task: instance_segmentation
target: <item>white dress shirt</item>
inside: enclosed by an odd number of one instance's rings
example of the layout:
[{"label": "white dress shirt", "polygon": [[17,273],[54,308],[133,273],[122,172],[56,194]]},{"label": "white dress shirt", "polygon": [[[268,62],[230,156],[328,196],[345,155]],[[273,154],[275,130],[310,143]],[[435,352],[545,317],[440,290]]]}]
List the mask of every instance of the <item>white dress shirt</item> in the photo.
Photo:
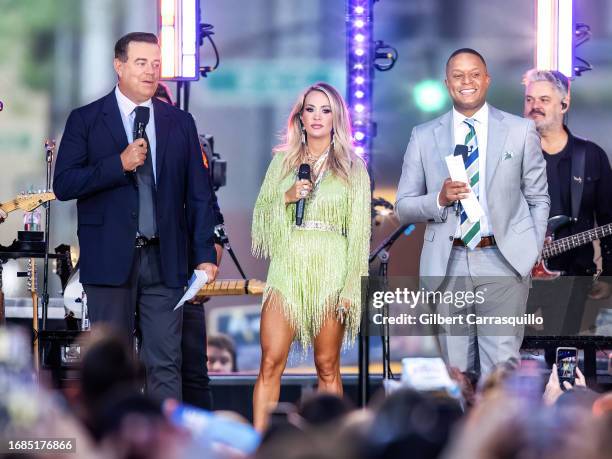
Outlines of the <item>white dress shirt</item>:
[{"label": "white dress shirt", "polygon": [[[484,216],[480,218],[480,229],[481,237],[493,235],[489,227],[488,216],[488,210],[486,190],[486,160],[488,125],[489,110],[487,102],[470,118],[475,120],[474,124],[478,146],[479,176],[479,194],[478,199],[480,204],[484,211]],[[467,117],[459,112],[453,107],[452,111],[453,119],[453,134],[455,145],[459,144],[464,146],[466,137],[469,132],[469,127],[464,121]],[[460,239],[461,235],[460,223],[458,223],[455,237]]]}]

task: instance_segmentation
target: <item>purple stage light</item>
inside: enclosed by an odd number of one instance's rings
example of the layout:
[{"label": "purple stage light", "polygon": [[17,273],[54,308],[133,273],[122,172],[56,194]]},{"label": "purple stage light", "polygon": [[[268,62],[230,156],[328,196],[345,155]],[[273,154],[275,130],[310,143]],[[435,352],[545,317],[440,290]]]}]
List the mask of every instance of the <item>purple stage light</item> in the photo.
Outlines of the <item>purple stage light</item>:
[{"label": "purple stage light", "polygon": [[350,110],[355,151],[360,156],[369,164],[372,144],[373,131],[371,118],[372,106],[372,87],[374,52],[372,12],[374,0],[348,0],[347,5],[346,27],[347,59],[347,102]]}]

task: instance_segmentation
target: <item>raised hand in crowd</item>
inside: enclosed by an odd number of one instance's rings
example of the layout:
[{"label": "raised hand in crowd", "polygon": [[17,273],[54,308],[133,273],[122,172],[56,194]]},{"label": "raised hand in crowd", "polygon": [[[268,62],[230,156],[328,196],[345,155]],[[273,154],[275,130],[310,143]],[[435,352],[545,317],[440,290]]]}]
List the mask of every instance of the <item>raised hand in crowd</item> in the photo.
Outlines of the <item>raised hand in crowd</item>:
[{"label": "raised hand in crowd", "polygon": [[[563,393],[564,391],[561,387],[558,376],[557,365],[553,364],[551,373],[543,395],[544,404],[553,405]],[[565,390],[570,390],[576,387],[582,387],[586,388],[586,380],[583,374],[580,370],[578,366],[576,366],[576,377],[574,387],[569,382],[565,381],[562,383]]]}]

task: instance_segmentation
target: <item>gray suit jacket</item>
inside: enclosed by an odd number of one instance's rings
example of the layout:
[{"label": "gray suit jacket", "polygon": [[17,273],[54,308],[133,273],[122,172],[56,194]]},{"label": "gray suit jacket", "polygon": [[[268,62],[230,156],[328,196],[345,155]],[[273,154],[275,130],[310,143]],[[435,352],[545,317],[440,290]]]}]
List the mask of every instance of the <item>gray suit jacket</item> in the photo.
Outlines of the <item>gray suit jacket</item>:
[{"label": "gray suit jacket", "polygon": [[[486,171],[486,189],[489,212],[489,224],[503,256],[521,276],[528,276],[542,248],[550,209],[545,162],[541,150],[540,140],[532,121],[489,107]],[[398,188],[396,211],[402,223],[428,222],[420,262],[420,273],[421,277],[438,276],[441,280],[445,275],[459,216],[451,206],[440,211],[437,204],[437,198],[444,181],[450,175],[444,158],[454,152],[452,110],[438,118],[414,128],[405,154],[402,173]]]}]

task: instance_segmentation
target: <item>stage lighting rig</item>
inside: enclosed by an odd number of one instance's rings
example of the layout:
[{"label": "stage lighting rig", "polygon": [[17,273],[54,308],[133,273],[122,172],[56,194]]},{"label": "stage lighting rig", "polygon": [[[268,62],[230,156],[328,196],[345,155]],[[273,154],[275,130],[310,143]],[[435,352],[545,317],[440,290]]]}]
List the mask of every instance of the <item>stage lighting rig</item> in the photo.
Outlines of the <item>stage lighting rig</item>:
[{"label": "stage lighting rig", "polygon": [[227,179],[227,162],[223,160],[220,153],[215,150],[214,143],[214,137],[210,135],[202,134],[199,137],[201,147],[206,157],[210,173],[213,188],[215,192],[220,188],[226,185]]},{"label": "stage lighting rig", "polygon": [[370,167],[372,141],[376,134],[376,124],[372,118],[372,101],[374,70],[384,71],[389,70],[393,67],[398,56],[397,50],[382,41],[374,41],[373,34],[373,6],[376,0],[348,0],[346,13],[347,89],[347,101],[351,115],[353,136],[355,151]]},{"label": "stage lighting rig", "polygon": [[[579,47],[585,43],[590,40],[592,35],[590,26],[584,23],[576,23],[575,34],[575,50]],[[576,62],[574,65],[574,72],[575,76],[581,76],[582,73],[592,70],[592,65],[584,59],[577,56],[573,56]]]},{"label": "stage lighting rig", "polygon": [[199,70],[202,77],[206,78],[210,72],[216,70],[219,66],[220,62],[220,58],[218,50],[214,41],[211,36],[215,34],[213,31],[214,25],[204,23],[200,25],[200,40],[199,44],[200,48],[203,45],[204,39],[208,39],[211,45],[215,55],[215,64],[212,66],[200,66]]},{"label": "stage lighting rig", "polygon": [[393,47],[379,40],[375,42],[375,53],[374,66],[377,70],[382,71],[386,71],[391,70],[394,66],[398,58],[398,54],[397,50]]},{"label": "stage lighting rig", "polygon": [[169,81],[195,81],[199,79],[199,57],[200,31],[199,0],[159,0],[158,33],[162,55],[161,70],[161,79]]},{"label": "stage lighting rig", "polygon": [[591,70],[592,66],[585,60],[575,55],[576,49],[590,39],[591,35],[590,27],[583,23],[576,23],[575,18],[575,0],[535,0],[536,14],[536,41],[535,68],[543,70],[558,70],[569,78],[580,76],[583,72]]}]

